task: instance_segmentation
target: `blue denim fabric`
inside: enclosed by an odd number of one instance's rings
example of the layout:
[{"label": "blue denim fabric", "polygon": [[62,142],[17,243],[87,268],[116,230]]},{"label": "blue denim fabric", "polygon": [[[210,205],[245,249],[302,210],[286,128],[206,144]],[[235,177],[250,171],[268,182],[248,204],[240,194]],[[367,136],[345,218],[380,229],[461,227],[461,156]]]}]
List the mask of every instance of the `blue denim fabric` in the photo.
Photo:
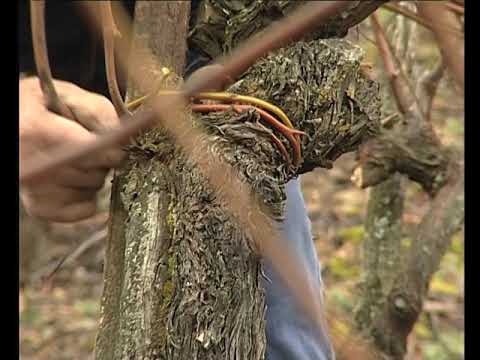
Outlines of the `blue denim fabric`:
[{"label": "blue denim fabric", "polygon": [[[330,360],[334,358],[327,334],[320,334],[307,319],[297,305],[294,298],[284,286],[268,264],[264,264],[264,271],[267,278],[263,280],[266,291],[266,297],[267,309],[266,314],[267,360]],[[320,267],[317,257],[311,233],[311,227],[301,190],[300,179],[293,179],[286,186],[287,196],[285,221],[281,224],[281,230],[285,240],[288,240],[291,247],[298,257],[302,260],[314,279],[318,280],[317,285],[321,287]]]}]

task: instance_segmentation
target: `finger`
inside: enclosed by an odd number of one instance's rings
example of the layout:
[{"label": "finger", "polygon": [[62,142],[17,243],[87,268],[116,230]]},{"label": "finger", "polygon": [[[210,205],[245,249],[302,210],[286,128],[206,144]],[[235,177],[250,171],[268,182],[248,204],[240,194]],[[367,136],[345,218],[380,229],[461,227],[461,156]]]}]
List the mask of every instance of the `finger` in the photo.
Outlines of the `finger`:
[{"label": "finger", "polygon": [[54,80],[59,96],[63,102],[67,105],[74,115],[76,121],[88,130],[98,133],[110,130],[119,125],[120,122],[113,105],[107,98],[94,92],[90,92],[70,82],[59,80]]},{"label": "finger", "polygon": [[68,166],[70,167],[65,167],[58,170],[56,175],[53,180],[53,183],[64,187],[68,187],[84,189],[98,190],[102,188],[105,182],[105,179],[108,173],[108,169],[104,168],[93,169],[87,170],[79,168]]},{"label": "finger", "polygon": [[102,150],[102,152],[93,156],[78,160],[78,168],[87,170],[90,169],[109,169],[116,168],[121,166],[126,157],[126,153],[121,149],[110,149],[106,150]]},{"label": "finger", "polygon": [[[93,216],[97,210],[96,202],[93,200],[72,204],[57,208],[49,208],[42,211],[38,215],[31,214],[41,219],[52,222],[69,223],[77,221],[80,221]],[[30,214],[28,210],[26,211]]]},{"label": "finger", "polygon": [[96,196],[96,191],[92,189],[83,189],[64,186],[61,186],[57,184],[46,184],[48,185],[32,186],[24,186],[21,190],[22,198],[26,200],[26,204],[25,205],[33,208],[44,204],[48,206],[62,206],[77,202],[82,202],[88,200],[90,200]]},{"label": "finger", "polygon": [[[71,209],[89,209],[88,214],[92,214],[95,212],[96,196],[96,191],[88,190],[81,190],[53,185],[48,186],[32,188],[23,188],[21,192],[21,197],[27,212],[31,215],[50,221],[61,221],[62,217],[65,221],[72,220],[79,220],[73,215],[79,212]],[[91,206],[85,206],[90,203],[94,204],[94,208],[92,213]],[[68,213],[66,209],[70,209]],[[88,216],[86,213],[84,216]]]},{"label": "finger", "polygon": [[[67,121],[62,117],[55,114],[52,114],[49,120],[52,124],[49,134],[49,142],[51,146],[69,143],[75,146],[80,145],[84,145],[98,138],[98,135],[95,134],[88,131],[79,124],[72,121]],[[126,154],[121,148],[116,147],[105,150],[100,153],[89,156],[85,158],[79,159],[77,163],[71,165],[74,167],[86,170],[95,170],[101,168],[109,169],[120,166]]]},{"label": "finger", "polygon": [[97,205],[95,200],[91,200],[93,201],[89,201],[68,205],[63,208],[61,213],[58,213],[51,217],[50,221],[57,222],[70,222],[83,220],[87,218],[91,217],[96,214],[97,209]]},{"label": "finger", "polygon": [[66,94],[61,98],[74,114],[77,122],[90,131],[97,133],[102,133],[111,130],[120,125],[120,121],[111,102],[107,98],[91,93],[85,92],[80,102],[78,94]]}]

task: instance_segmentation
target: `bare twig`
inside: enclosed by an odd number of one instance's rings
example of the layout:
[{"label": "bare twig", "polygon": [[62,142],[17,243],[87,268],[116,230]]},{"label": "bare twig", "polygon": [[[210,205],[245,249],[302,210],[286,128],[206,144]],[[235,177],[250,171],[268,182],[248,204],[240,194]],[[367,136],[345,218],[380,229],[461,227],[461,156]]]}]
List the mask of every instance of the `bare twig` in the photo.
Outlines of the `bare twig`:
[{"label": "bare twig", "polygon": [[381,124],[383,127],[387,127],[391,124],[393,119],[394,119],[400,115],[398,112],[396,112],[387,116],[381,120]]},{"label": "bare twig", "polygon": [[[381,6],[386,9],[404,16],[433,31],[435,27],[434,25],[436,21],[435,19],[426,19],[403,7],[396,4],[386,3]],[[439,27],[446,32],[448,32],[452,35],[454,35],[459,38],[464,38],[464,34],[453,26],[450,25],[452,24],[440,22],[436,26]],[[439,4],[433,5],[438,6]]]},{"label": "bare twig", "polygon": [[429,327],[433,336],[433,339],[439,344],[440,344],[445,354],[447,354],[448,358],[453,359],[458,358],[457,354],[447,345],[440,335],[439,330],[437,327],[438,320],[436,314],[428,313],[429,312],[425,313],[428,324]]},{"label": "bare twig", "polygon": [[390,80],[390,84],[400,113],[404,114],[408,113],[412,102],[408,97],[404,89],[404,84],[399,76],[400,72],[395,63],[392,52],[385,33],[380,23],[376,14],[372,14],[371,19],[373,30],[378,48],[380,52],[385,68]]},{"label": "bare twig", "polygon": [[374,39],[373,39],[366,34],[362,31],[359,29],[358,31],[361,36],[366,40],[376,46],[377,46],[377,44]]},{"label": "bare twig", "polygon": [[450,26],[455,26],[456,22],[455,15],[450,12],[443,4],[437,4],[427,1],[418,2],[418,7],[419,13],[423,18],[432,23],[432,30],[434,33],[445,62],[463,95],[464,89],[464,45],[463,41],[445,30],[444,24],[448,24]]},{"label": "bare twig", "polygon": [[[416,105],[421,109],[421,103],[420,99],[416,95],[415,90],[406,74],[401,65],[400,60],[393,50],[391,45],[384,31],[383,31],[385,42],[388,47],[391,59],[389,61],[391,65],[392,63],[397,70],[398,74],[397,76],[402,76],[402,79],[407,87],[408,87],[409,93]],[[364,37],[368,41],[374,45],[382,53],[377,42],[369,37],[363,32],[359,31],[360,35]]]},{"label": "bare twig", "polygon": [[431,121],[431,111],[433,103],[440,81],[444,75],[445,65],[444,61],[441,58],[440,60],[433,69],[425,71],[419,80],[418,84],[417,89],[418,96],[421,100],[422,109],[421,110],[424,115],[425,121]]},{"label": "bare twig", "polygon": [[101,1],[99,4],[102,16],[105,60],[106,71],[108,87],[112,102],[119,116],[130,113],[123,101],[119,88],[116,74],[115,57],[115,53],[114,49],[115,43],[114,41],[116,37],[120,36],[120,33],[116,27],[113,17],[110,1]]},{"label": "bare twig", "polygon": [[106,226],[105,227],[97,231],[86,239],[81,242],[73,251],[66,254],[58,263],[55,267],[45,279],[45,281],[50,281],[60,268],[66,264],[74,262],[81,254],[87,250],[92,246],[98,242],[102,240],[107,236],[108,230]]},{"label": "bare twig", "polygon": [[30,3],[32,38],[35,62],[37,70],[37,75],[40,81],[40,86],[46,98],[49,109],[58,114],[63,115],[71,119],[75,119],[73,113],[63,102],[58,95],[58,94],[53,83],[49,62],[46,42],[45,25],[45,19],[44,15],[45,7],[45,1],[43,0],[29,2]]},{"label": "bare twig", "polygon": [[83,335],[86,334],[93,333],[96,329],[80,328],[76,328],[69,330],[65,329],[65,330],[56,331],[55,334],[49,337],[43,341],[37,346],[35,350],[36,356],[40,357],[42,353],[46,350],[47,347],[62,339],[66,337]]}]

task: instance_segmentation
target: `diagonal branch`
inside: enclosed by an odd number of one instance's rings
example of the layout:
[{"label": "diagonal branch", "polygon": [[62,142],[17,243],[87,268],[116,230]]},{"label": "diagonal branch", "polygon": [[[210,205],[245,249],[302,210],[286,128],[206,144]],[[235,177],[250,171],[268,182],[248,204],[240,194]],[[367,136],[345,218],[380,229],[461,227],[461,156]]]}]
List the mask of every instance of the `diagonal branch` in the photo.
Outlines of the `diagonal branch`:
[{"label": "diagonal branch", "polygon": [[464,73],[464,42],[456,36],[445,30],[444,24],[448,24],[451,28],[457,25],[455,15],[443,4],[436,4],[426,1],[418,2],[418,9],[419,13],[423,18],[432,23],[432,30],[436,38],[444,60],[462,94],[464,91],[465,74]]},{"label": "diagonal branch", "polygon": [[115,37],[120,36],[120,33],[116,27],[113,17],[110,1],[101,1],[99,4],[102,17],[105,61],[107,80],[109,92],[114,106],[119,116],[121,116],[130,113],[123,101],[119,88],[116,74],[115,57],[115,52],[114,48],[115,44]]},{"label": "diagonal branch", "polygon": [[434,99],[437,92],[438,86],[445,72],[445,65],[444,60],[440,59],[433,69],[426,70],[419,79],[417,88],[418,98],[420,99],[421,111],[426,121],[431,121],[431,111]]},{"label": "diagonal branch", "polygon": [[[406,17],[409,19],[414,21],[430,30],[434,31],[435,27],[441,28],[443,31],[447,32],[451,35],[460,38],[464,38],[464,34],[449,22],[438,22],[436,18],[426,19],[403,7],[395,4],[387,3],[381,6],[390,11],[397,13]],[[433,6],[439,6],[437,4]]]},{"label": "diagonal branch", "polygon": [[71,119],[75,119],[73,112],[64,103],[60,98],[57,93],[52,80],[52,76],[49,63],[46,41],[45,26],[45,19],[44,15],[45,9],[45,1],[43,0],[29,2],[30,4],[32,38],[35,62],[37,70],[37,76],[39,77],[41,89],[45,96],[49,109],[58,114],[63,115]]},{"label": "diagonal branch", "polygon": [[371,14],[371,21],[377,45],[381,55],[385,68],[390,80],[390,83],[395,100],[400,113],[405,114],[408,112],[413,100],[409,99],[405,89],[405,85],[400,76],[400,72],[396,65],[385,33],[380,23],[376,14]]}]

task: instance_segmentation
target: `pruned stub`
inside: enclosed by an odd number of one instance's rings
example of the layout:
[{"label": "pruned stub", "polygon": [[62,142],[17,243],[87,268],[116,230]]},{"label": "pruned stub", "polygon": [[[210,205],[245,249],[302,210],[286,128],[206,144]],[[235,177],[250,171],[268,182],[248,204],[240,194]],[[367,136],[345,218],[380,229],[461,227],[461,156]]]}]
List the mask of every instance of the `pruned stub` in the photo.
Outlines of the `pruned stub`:
[{"label": "pruned stub", "polygon": [[[360,65],[364,52],[358,47],[345,40],[331,39],[300,42],[271,54],[258,62],[245,73],[240,80],[230,87],[228,91],[260,98],[280,107],[290,118],[295,128],[303,131],[307,134],[301,137],[302,161],[299,167],[292,170],[287,167],[281,155],[271,143],[270,136],[258,125],[259,117],[253,112],[246,114],[237,114],[233,111],[226,114],[213,113],[199,118],[204,127],[214,136],[216,145],[221,148],[219,154],[228,160],[264,198],[273,209],[284,197],[273,191],[274,183],[282,185],[295,176],[312,170],[317,167],[331,168],[333,161],[343,154],[356,150],[361,143],[378,133],[380,125],[380,102],[378,85],[362,72]],[[288,150],[292,151],[286,138],[277,134]]]}]

